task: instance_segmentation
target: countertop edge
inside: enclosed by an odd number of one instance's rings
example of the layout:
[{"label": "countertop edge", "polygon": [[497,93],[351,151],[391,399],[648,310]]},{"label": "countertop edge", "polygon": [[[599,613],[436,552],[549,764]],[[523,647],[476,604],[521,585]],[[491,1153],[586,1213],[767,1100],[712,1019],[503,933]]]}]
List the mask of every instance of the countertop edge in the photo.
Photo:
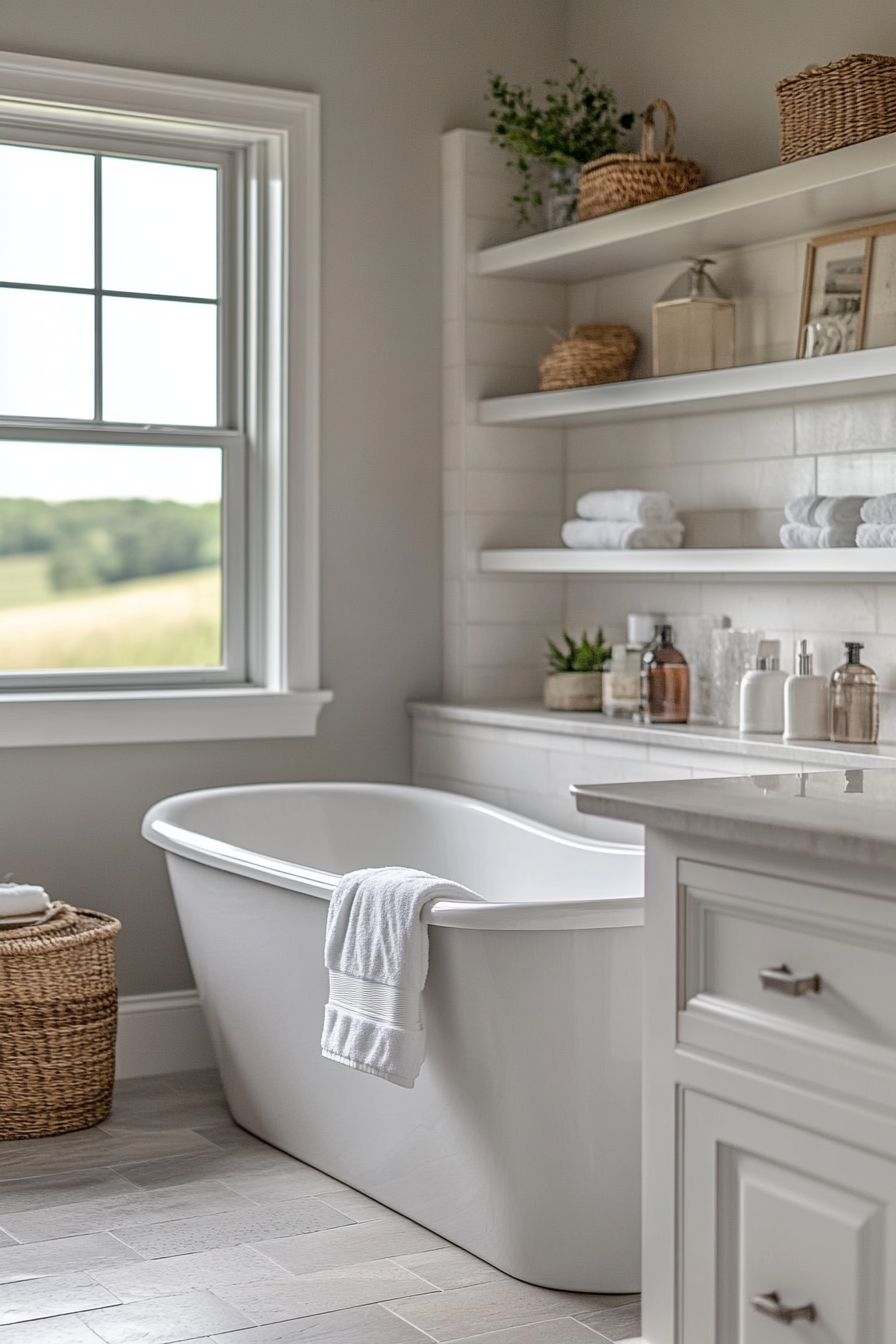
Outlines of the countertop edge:
[{"label": "countertop edge", "polygon": [[821,768],[858,768],[896,765],[896,742],[863,747],[845,744],[805,742],[783,742],[780,738],[755,735],[741,736],[738,731],[700,723],[670,726],[608,720],[597,714],[583,714],[548,711],[536,702],[510,702],[502,704],[413,701],[408,703],[407,710],[412,719],[461,723],[554,735],[584,738],[775,761],[796,766],[806,764]]}]

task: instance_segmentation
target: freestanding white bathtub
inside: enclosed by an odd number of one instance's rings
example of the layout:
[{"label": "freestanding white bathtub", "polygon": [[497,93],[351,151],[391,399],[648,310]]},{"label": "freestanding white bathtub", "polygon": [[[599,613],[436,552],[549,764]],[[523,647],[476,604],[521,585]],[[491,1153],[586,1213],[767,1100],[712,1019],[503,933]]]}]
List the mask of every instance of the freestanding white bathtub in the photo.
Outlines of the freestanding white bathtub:
[{"label": "freestanding white bathtub", "polygon": [[[165,851],[180,919],[231,1111],[245,1129],[382,1202],[520,1279],[560,1289],[614,1293],[638,1291],[640,1279],[640,974],[643,873],[641,847],[583,839],[457,795],[419,788],[364,784],[289,784],[208,790],[162,800],[147,813],[142,834]],[[340,874],[354,868],[391,864],[418,867],[474,888],[489,904],[437,902],[429,909],[430,971],[424,995],[428,1057],[412,1092],[320,1057],[320,1035],[329,981],[322,962],[327,900]]]}]

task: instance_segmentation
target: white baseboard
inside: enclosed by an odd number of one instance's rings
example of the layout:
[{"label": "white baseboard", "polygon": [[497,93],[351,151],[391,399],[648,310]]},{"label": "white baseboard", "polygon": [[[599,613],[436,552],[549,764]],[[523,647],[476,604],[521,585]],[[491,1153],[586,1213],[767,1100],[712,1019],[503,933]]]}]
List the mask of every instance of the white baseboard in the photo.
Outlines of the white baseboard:
[{"label": "white baseboard", "polygon": [[193,990],[121,997],[119,1001],[116,1077],[124,1078],[212,1067],[215,1062],[197,991]]}]

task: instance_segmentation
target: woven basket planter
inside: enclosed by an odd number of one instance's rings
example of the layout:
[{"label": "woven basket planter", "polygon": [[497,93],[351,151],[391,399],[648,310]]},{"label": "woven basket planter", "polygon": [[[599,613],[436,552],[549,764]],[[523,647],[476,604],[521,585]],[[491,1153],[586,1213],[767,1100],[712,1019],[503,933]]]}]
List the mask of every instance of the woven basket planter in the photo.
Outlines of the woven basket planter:
[{"label": "woven basket planter", "polygon": [[98,1123],[110,1114],[114,1079],[117,1002],[113,941],[121,926],[118,920],[102,913],[60,905],[54,918],[44,924],[0,931],[0,1139],[34,1138],[74,1131]]},{"label": "woven basket planter", "polygon": [[[670,106],[663,99],[654,99],[643,113],[642,145],[640,154],[616,154],[608,155],[584,165],[581,173],[578,212],[579,220],[587,220],[699,188],[704,184],[704,170],[698,162],[674,154],[676,122]],[[666,130],[663,150],[654,151],[655,109],[660,109],[666,118]]]},{"label": "woven basket planter", "polygon": [[787,163],[896,131],[896,57],[858,53],[825,66],[807,70],[779,81],[776,88],[779,104],[781,161]]},{"label": "woven basket planter", "polygon": [[626,325],[586,324],[573,327],[569,338],[556,342],[551,353],[542,357],[539,362],[540,390],[558,390],[621,381],[629,378],[638,343],[637,335]]}]

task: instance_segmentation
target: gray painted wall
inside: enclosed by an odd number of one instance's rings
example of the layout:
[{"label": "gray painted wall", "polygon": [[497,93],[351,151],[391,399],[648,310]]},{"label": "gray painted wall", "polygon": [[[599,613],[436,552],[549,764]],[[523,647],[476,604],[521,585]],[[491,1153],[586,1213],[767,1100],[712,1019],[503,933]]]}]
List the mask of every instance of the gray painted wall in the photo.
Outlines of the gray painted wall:
[{"label": "gray painted wall", "polygon": [[43,882],[54,896],[117,914],[125,926],[118,945],[119,985],[126,995],[180,989],[192,983],[160,854],[138,838],[141,815],[159,797],[192,788],[251,781],[324,778],[407,779],[410,770],[405,700],[440,694],[440,239],[439,134],[454,126],[486,127],[482,95],[489,66],[533,84],[562,69],[566,43],[566,5],[553,0],[236,0],[5,0],[0,11],[0,49],[320,92],[323,121],[322,683],[336,691],[316,739],[0,751],[0,872]]},{"label": "gray painted wall", "polygon": [[671,104],[680,125],[679,152],[703,161],[714,181],[774,166],[779,160],[776,82],[813,64],[823,64],[857,52],[896,54],[896,9],[891,0],[850,0],[850,4],[818,0],[674,0],[569,0],[569,51],[596,68],[619,95],[622,105],[641,111],[652,98],[662,96]]}]

